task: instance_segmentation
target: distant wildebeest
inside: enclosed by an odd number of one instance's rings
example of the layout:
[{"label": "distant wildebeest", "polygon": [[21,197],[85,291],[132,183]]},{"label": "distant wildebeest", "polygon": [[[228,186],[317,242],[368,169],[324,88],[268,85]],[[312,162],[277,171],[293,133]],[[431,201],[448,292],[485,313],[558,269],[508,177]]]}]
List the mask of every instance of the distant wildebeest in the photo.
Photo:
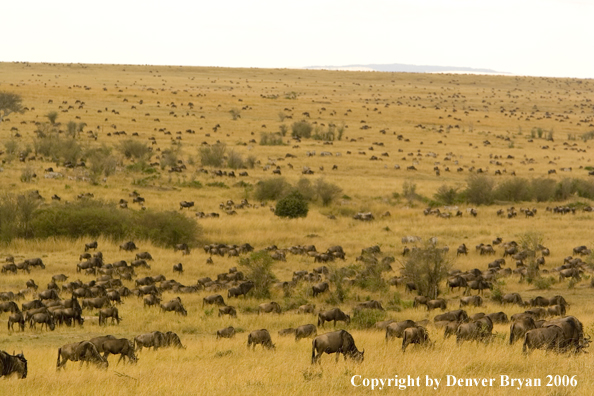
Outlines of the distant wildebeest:
[{"label": "distant wildebeest", "polygon": [[429,300],[427,297],[423,296],[415,296],[413,302],[413,307],[415,308],[419,306],[420,305],[426,305]]},{"label": "distant wildebeest", "polygon": [[468,250],[465,244],[461,244],[457,249],[457,256],[462,255],[468,255]]},{"label": "distant wildebeest", "polygon": [[453,310],[455,311],[446,312],[446,313],[435,316],[434,320],[435,322],[442,321],[456,321],[461,322],[467,319],[468,319],[468,315],[466,311],[462,310]]},{"label": "distant wildebeest", "polygon": [[237,317],[236,309],[234,307],[230,306],[226,306],[219,308],[219,312],[218,316],[220,317],[224,315],[228,315],[231,317]]},{"label": "distant wildebeest", "polygon": [[253,345],[253,350],[257,344],[261,344],[264,347],[268,349],[275,349],[275,345],[272,343],[270,334],[267,329],[256,330],[251,332],[248,336],[248,340],[247,345],[248,348]]},{"label": "distant wildebeest", "polygon": [[420,326],[410,327],[404,330],[402,348],[403,354],[409,344],[417,344],[421,345],[430,344],[431,342],[429,338],[427,330],[423,327]]},{"label": "distant wildebeest", "polygon": [[537,328],[535,322],[533,318],[529,316],[525,316],[514,322],[510,325],[510,335],[509,342],[511,346],[515,341],[519,339],[523,339],[527,331]]},{"label": "distant wildebeest", "polygon": [[228,298],[234,297],[238,297],[242,295],[244,296],[254,287],[254,283],[251,281],[247,281],[240,284],[236,287],[229,288],[228,293]]},{"label": "distant wildebeest", "polygon": [[215,295],[211,295],[204,298],[203,299],[203,308],[205,304],[213,305],[211,304],[216,304],[220,306],[226,305],[225,304],[223,297],[219,294]]},{"label": "distant wildebeest", "polygon": [[472,341],[483,341],[485,342],[490,340],[492,335],[493,323],[487,315],[475,321],[468,323],[463,323],[458,326],[456,333],[456,340],[458,344],[465,340]]},{"label": "distant wildebeest", "polygon": [[308,324],[297,327],[295,330],[295,340],[298,341],[303,338],[315,336],[317,335],[317,329],[315,325],[311,324]]},{"label": "distant wildebeest", "polygon": [[323,334],[316,337],[315,338],[312,343],[312,364],[319,363],[321,357],[323,353],[331,354],[335,353],[337,362],[341,353],[343,354],[345,361],[347,357],[361,363],[364,359],[364,351],[359,351],[356,346],[352,335],[344,330],[339,330],[337,331]]},{"label": "distant wildebeest", "polygon": [[23,379],[27,377],[28,369],[28,364],[22,352],[16,355],[11,355],[4,351],[0,351],[0,377],[8,377],[14,374],[19,378]]},{"label": "distant wildebeest", "polygon": [[146,348],[152,348],[156,351],[159,347],[167,347],[167,341],[165,335],[159,331],[154,331],[156,332],[147,333],[134,337],[134,349],[137,351],[141,351],[143,347]]},{"label": "distant wildebeest", "polygon": [[228,327],[223,329],[218,330],[216,333],[216,337],[217,339],[222,338],[230,338],[234,337],[235,333],[235,329],[231,326]]},{"label": "distant wildebeest", "polygon": [[326,282],[322,282],[312,286],[313,296],[314,297],[315,297],[319,294],[325,292],[329,290],[329,284]]},{"label": "distant wildebeest", "polygon": [[152,255],[148,252],[139,252],[141,253],[137,253],[135,257],[136,260],[153,260],[153,259]]},{"label": "distant wildebeest", "polygon": [[119,325],[121,319],[119,316],[118,308],[114,307],[109,307],[107,308],[101,309],[99,312],[99,325],[106,324],[106,320],[107,318],[111,318],[111,323],[113,324],[115,320]]},{"label": "distant wildebeest", "polygon": [[[81,362],[81,367],[84,362],[96,364],[98,367],[107,369],[108,365],[107,359],[100,355],[95,345],[88,341],[82,341],[69,344],[63,346],[58,350],[57,369],[64,368],[68,360]],[[60,361],[61,357],[63,361]]]},{"label": "distant wildebeest", "polygon": [[121,360],[125,360],[126,356],[131,363],[137,363],[137,358],[134,353],[134,348],[133,343],[129,340],[125,338],[120,339],[114,339],[106,340],[103,344],[103,349],[104,355],[103,355],[106,361],[109,354],[120,355],[117,365]]},{"label": "distant wildebeest", "polygon": [[187,312],[182,303],[180,297],[176,297],[178,298],[171,300],[168,302],[160,305],[162,311],[164,312],[173,311],[183,316],[187,316]]},{"label": "distant wildebeest", "polygon": [[55,320],[53,315],[48,313],[37,313],[33,315],[32,315],[30,319],[29,320],[30,328],[37,328],[34,326],[38,323],[41,323],[41,327],[43,330],[43,325],[45,325],[46,329],[47,330],[48,330],[48,326],[51,331],[55,330]]},{"label": "distant wildebeest", "polygon": [[183,267],[182,263],[178,263],[173,265],[173,272],[179,272],[179,274],[183,274]]},{"label": "distant wildebeest", "polygon": [[366,309],[375,309],[382,310],[383,312],[384,309],[379,301],[375,300],[369,300],[371,301],[367,301],[359,303],[355,308],[355,310]]},{"label": "distant wildebeest", "polygon": [[22,312],[16,312],[9,316],[8,323],[8,330],[13,332],[14,328],[13,330],[14,323],[18,323],[19,325],[20,330],[23,331],[25,330],[25,320],[24,316]]},{"label": "distant wildebeest", "polygon": [[307,313],[314,313],[315,308],[315,304],[304,304],[306,305],[301,305],[298,309],[298,313],[302,314]]},{"label": "distant wildebeest", "polygon": [[318,326],[324,327],[324,323],[327,322],[333,321],[335,327],[337,321],[344,321],[347,325],[350,324],[351,319],[350,316],[345,313],[338,308],[334,308],[323,312],[318,313]]},{"label": "distant wildebeest", "polygon": [[561,350],[564,340],[564,332],[560,327],[554,326],[550,326],[546,327],[533,329],[526,332],[524,337],[523,352],[526,353],[532,349],[541,349],[557,351]]},{"label": "distant wildebeest", "polygon": [[483,300],[481,296],[475,295],[477,296],[471,296],[461,297],[460,300],[460,308],[468,305],[478,307],[482,306]]},{"label": "distant wildebeest", "polygon": [[509,322],[508,315],[503,312],[495,312],[497,313],[492,313],[485,315],[487,316],[491,319],[492,323],[497,324],[504,324]]},{"label": "distant wildebeest", "polygon": [[194,206],[194,201],[181,201],[180,204],[180,210],[182,210],[184,208],[189,208]]},{"label": "distant wildebeest", "polygon": [[505,304],[516,304],[520,306],[524,306],[524,304],[520,294],[516,293],[511,293],[504,295],[502,298],[502,303]]},{"label": "distant wildebeest", "polygon": [[440,299],[436,299],[427,301],[426,306],[428,311],[439,308],[443,311],[445,311],[447,307],[447,303],[445,299],[441,298]]},{"label": "distant wildebeest", "polygon": [[94,242],[86,243],[85,246],[85,252],[86,252],[91,249],[96,250],[98,246],[98,242],[96,241],[92,241]]},{"label": "distant wildebeest", "polygon": [[295,328],[284,328],[286,329],[282,329],[278,331],[279,336],[285,336],[294,335],[296,330]]},{"label": "distant wildebeest", "polygon": [[185,243],[180,243],[182,244],[176,244],[174,247],[174,252],[181,251],[183,255],[188,255],[190,254],[190,250],[189,246]]},{"label": "distant wildebeest", "polygon": [[402,338],[404,333],[405,329],[416,326],[415,322],[411,320],[406,320],[394,323],[390,323],[386,328],[385,340],[387,342],[392,339],[397,338]]},{"label": "distant wildebeest", "polygon": [[258,314],[263,313],[269,313],[273,312],[279,314],[283,311],[282,310],[279,304],[275,302],[271,302],[269,303],[263,303],[259,305],[258,310]]},{"label": "distant wildebeest", "polygon": [[137,250],[138,249],[133,241],[129,241],[124,243],[119,246],[120,250],[131,251]]}]

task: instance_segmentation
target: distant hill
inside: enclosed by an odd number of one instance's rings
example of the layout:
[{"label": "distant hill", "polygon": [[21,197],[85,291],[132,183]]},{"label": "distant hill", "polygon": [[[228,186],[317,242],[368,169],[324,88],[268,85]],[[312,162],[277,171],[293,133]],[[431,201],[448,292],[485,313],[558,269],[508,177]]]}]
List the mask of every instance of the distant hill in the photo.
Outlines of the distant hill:
[{"label": "distant hill", "polygon": [[309,69],[341,70],[352,71],[368,71],[391,72],[426,73],[458,73],[481,74],[510,74],[512,73],[496,71],[491,69],[471,68],[467,67],[445,66],[413,65],[394,63],[396,64],[379,64],[357,65],[335,66],[309,66],[304,68]]}]

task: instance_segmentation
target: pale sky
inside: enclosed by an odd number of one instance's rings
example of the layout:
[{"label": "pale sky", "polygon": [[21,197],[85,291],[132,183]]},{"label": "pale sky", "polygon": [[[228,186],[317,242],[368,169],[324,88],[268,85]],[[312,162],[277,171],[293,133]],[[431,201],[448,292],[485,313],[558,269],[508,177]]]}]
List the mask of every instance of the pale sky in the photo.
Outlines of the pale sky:
[{"label": "pale sky", "polygon": [[10,0],[1,5],[0,34],[3,39],[0,48],[0,61],[177,65],[278,68],[297,68],[316,65],[339,66],[354,64],[405,64],[485,68],[522,75],[559,77],[594,78],[594,0],[327,0],[242,0],[212,1],[193,0],[106,0],[91,2],[83,0]]}]

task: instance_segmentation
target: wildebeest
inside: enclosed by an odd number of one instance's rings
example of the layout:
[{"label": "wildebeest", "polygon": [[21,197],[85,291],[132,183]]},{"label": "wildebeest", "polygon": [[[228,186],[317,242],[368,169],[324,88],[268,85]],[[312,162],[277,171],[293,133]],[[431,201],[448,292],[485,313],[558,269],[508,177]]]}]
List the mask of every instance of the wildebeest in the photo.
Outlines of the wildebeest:
[{"label": "wildebeest", "polygon": [[427,297],[423,296],[415,296],[414,299],[413,303],[413,307],[417,307],[420,305],[426,305],[429,300]]},{"label": "wildebeest", "polygon": [[478,294],[483,294],[484,289],[489,289],[493,288],[491,283],[481,279],[479,280],[475,280],[468,282],[468,285],[465,292],[466,296],[471,294],[471,290],[478,290]]},{"label": "wildebeest", "polygon": [[203,299],[203,308],[205,304],[211,304],[209,305],[216,304],[220,306],[226,305],[225,304],[223,297],[219,294],[215,295],[211,295],[204,298]]},{"label": "wildebeest", "polygon": [[92,241],[94,242],[86,243],[85,244],[85,252],[89,251],[91,249],[96,250],[98,246],[98,242],[96,241]]},{"label": "wildebeest", "polygon": [[387,343],[390,339],[397,338],[402,338],[404,333],[405,329],[416,326],[415,322],[411,320],[406,320],[394,323],[390,323],[386,328],[385,339]]},{"label": "wildebeest", "polygon": [[564,334],[562,328],[555,326],[548,326],[550,327],[537,328],[527,331],[524,337],[523,352],[526,353],[532,349],[541,349],[559,351],[562,347],[564,340]]},{"label": "wildebeest", "polygon": [[99,325],[106,324],[106,320],[107,318],[111,318],[111,323],[113,324],[115,320],[119,325],[121,319],[119,316],[118,308],[114,307],[109,307],[107,308],[101,309],[99,312]]},{"label": "wildebeest", "polygon": [[137,253],[135,257],[136,260],[153,260],[153,259],[152,255],[148,252],[139,252],[141,253]]},{"label": "wildebeest", "polygon": [[511,346],[516,340],[524,338],[527,331],[531,330],[536,328],[535,322],[533,318],[529,316],[525,316],[516,321],[512,322],[510,326],[510,335],[509,342]]},{"label": "wildebeest", "polygon": [[468,318],[468,315],[466,311],[462,310],[453,310],[455,311],[446,312],[446,313],[435,316],[434,320],[435,322],[442,321],[456,321],[461,322]]},{"label": "wildebeest", "polygon": [[402,351],[404,353],[406,349],[409,344],[420,344],[418,345],[430,344],[430,341],[427,330],[421,326],[417,326],[413,327],[405,328],[403,335]]},{"label": "wildebeest", "polygon": [[565,316],[566,312],[566,310],[565,305],[555,305],[551,307],[548,307],[547,310],[547,314],[551,316]]},{"label": "wildebeest", "polygon": [[499,323],[504,324],[509,322],[508,316],[503,312],[495,312],[497,313],[492,313],[485,315],[490,318],[493,323]]},{"label": "wildebeest", "polygon": [[234,307],[230,306],[226,306],[219,308],[219,312],[218,316],[220,317],[224,315],[228,315],[231,317],[237,317],[236,309]]},{"label": "wildebeest", "polygon": [[182,210],[184,208],[189,208],[194,206],[194,201],[181,201],[180,204],[180,210]]},{"label": "wildebeest", "polygon": [[242,295],[244,295],[244,296],[254,287],[254,283],[251,281],[247,281],[240,284],[236,287],[229,288],[228,293],[228,298],[233,297],[238,297]]},{"label": "wildebeest", "polygon": [[261,344],[264,347],[268,349],[275,349],[275,345],[272,343],[270,334],[267,329],[261,329],[259,330],[255,330],[251,332],[248,336],[248,340],[247,345],[248,348],[253,345],[253,350],[257,344]]},{"label": "wildebeest", "polygon": [[11,272],[15,274],[17,273],[17,268],[15,264],[5,264],[7,265],[3,265],[2,268],[1,272],[4,273]]},{"label": "wildebeest", "polygon": [[[63,346],[58,350],[57,369],[64,368],[68,360],[77,361],[81,361],[81,367],[84,362],[96,364],[99,367],[107,369],[108,365],[107,359],[100,355],[95,345],[88,341],[82,341],[69,344]],[[59,361],[61,357],[63,361]]]},{"label": "wildebeest", "polygon": [[510,294],[505,294],[502,298],[502,303],[505,304],[516,304],[522,306],[524,306],[524,304],[520,295],[521,294],[515,293],[508,293]]},{"label": "wildebeest", "polygon": [[22,312],[17,312],[9,316],[8,323],[8,329],[9,331],[13,331],[13,327],[14,323],[18,323],[21,330],[22,331],[24,331],[25,327],[25,320],[24,316]]},{"label": "wildebeest", "polygon": [[183,316],[187,316],[187,312],[182,303],[180,297],[176,297],[178,298],[171,300],[168,302],[160,305],[161,308],[163,312],[172,311],[182,315]]},{"label": "wildebeest", "polygon": [[13,313],[20,312],[20,310],[17,304],[13,301],[8,301],[4,302],[0,302],[0,313],[5,312],[9,312]]},{"label": "wildebeest", "polygon": [[258,314],[263,313],[269,313],[273,312],[279,314],[283,311],[282,310],[279,304],[273,301],[274,302],[260,304],[258,308]]},{"label": "wildebeest", "polygon": [[278,331],[279,336],[285,336],[294,335],[296,330],[295,328],[284,328],[286,329],[282,329]]},{"label": "wildebeest", "polygon": [[460,307],[466,306],[469,305],[473,306],[478,307],[482,306],[483,300],[481,296],[475,295],[477,296],[471,296],[461,297],[460,300]]},{"label": "wildebeest", "polygon": [[562,329],[564,337],[559,347],[565,351],[573,350],[576,354],[589,345],[589,338],[585,338],[584,334],[583,325],[575,316],[567,316],[566,317],[553,319],[542,324],[542,327],[547,327],[556,326]]},{"label": "wildebeest", "polygon": [[42,324],[41,328],[43,329],[43,325],[45,325],[47,331],[48,327],[51,331],[55,330],[55,321],[53,315],[48,313],[36,313],[31,316],[29,320],[30,328],[36,328],[36,323],[40,323]]},{"label": "wildebeest", "polygon": [[444,312],[447,307],[447,303],[445,299],[441,298],[439,299],[431,300],[427,301],[426,306],[428,311],[434,309],[440,308]]},{"label": "wildebeest", "polygon": [[133,251],[138,249],[133,241],[129,241],[124,243],[119,246],[120,250],[129,251]]},{"label": "wildebeest", "polygon": [[312,364],[319,362],[322,354],[324,353],[331,354],[336,353],[336,361],[338,361],[339,355],[342,353],[345,359],[348,357],[358,362],[362,362],[364,359],[364,351],[359,351],[356,346],[352,335],[344,330],[339,330],[337,331],[323,334],[315,337],[312,343]]},{"label": "wildebeest", "polygon": [[317,329],[315,325],[311,324],[307,324],[297,327],[295,330],[295,341],[299,341],[300,339],[317,335]]},{"label": "wildebeest", "polygon": [[228,327],[223,329],[218,330],[216,333],[216,335],[217,339],[222,338],[230,338],[234,337],[235,333],[235,329],[231,326]]},{"label": "wildebeest", "polygon": [[346,314],[338,308],[334,308],[323,312],[318,313],[318,327],[321,326],[323,327],[325,322],[333,321],[335,327],[337,321],[344,321],[347,325],[350,324],[350,316]]},{"label": "wildebeest", "polygon": [[325,292],[329,290],[329,284],[326,282],[322,282],[312,286],[313,296],[314,297],[315,297],[319,294]]},{"label": "wildebeest", "polygon": [[153,294],[145,295],[143,299],[144,307],[149,306],[155,306],[159,304],[160,304],[161,300],[160,298]]},{"label": "wildebeest", "polygon": [[304,304],[306,305],[301,305],[298,309],[298,313],[302,314],[307,313],[314,313],[315,308],[315,304]]},{"label": "wildebeest", "polygon": [[173,271],[174,273],[177,272],[180,274],[183,274],[183,265],[182,263],[178,263],[173,265]]},{"label": "wildebeest", "polygon": [[0,377],[4,376],[8,377],[14,374],[19,378],[23,379],[27,377],[27,367],[28,369],[27,361],[24,356],[22,352],[16,355],[11,355],[4,351],[0,351]]},{"label": "wildebeest", "polygon": [[134,353],[134,347],[133,343],[129,340],[125,338],[119,339],[110,339],[103,342],[103,347],[104,357],[107,361],[108,354],[120,355],[117,365],[123,359],[125,364],[125,357],[127,357],[130,362],[133,363],[137,362],[137,358]]},{"label": "wildebeest", "polygon": [[159,331],[154,331],[156,332],[147,333],[134,337],[134,350],[141,351],[143,347],[148,348],[152,347],[156,351],[158,348],[167,346],[167,341],[165,335]]},{"label": "wildebeest", "polygon": [[384,309],[379,301],[375,300],[369,300],[371,301],[367,301],[359,303],[355,308],[356,310],[359,309],[375,309],[382,310],[383,312]]},{"label": "wildebeest", "polygon": [[472,341],[487,341],[491,339],[493,327],[493,323],[488,316],[485,316],[473,322],[467,323],[463,323],[458,326],[456,333],[456,340],[458,344],[465,340]]}]

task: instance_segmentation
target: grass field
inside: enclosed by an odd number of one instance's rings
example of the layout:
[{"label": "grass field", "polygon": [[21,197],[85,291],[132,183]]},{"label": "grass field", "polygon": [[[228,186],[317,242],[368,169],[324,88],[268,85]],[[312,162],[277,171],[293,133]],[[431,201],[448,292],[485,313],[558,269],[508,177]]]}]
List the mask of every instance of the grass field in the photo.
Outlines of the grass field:
[{"label": "grass field", "polygon": [[[142,210],[128,195],[135,190],[145,198],[144,207],[158,211],[179,211],[179,201],[195,201],[195,207],[181,211],[201,226],[202,232],[188,257],[145,240],[135,240],[141,251],[152,253],[151,270],[138,270],[138,277],[163,274],[188,286],[239,265],[238,258],[213,256],[214,265],[205,264],[208,256],[199,246],[207,243],[250,244],[258,250],[274,244],[281,248],[314,243],[318,251],[342,244],[348,258],[335,266],[353,265],[362,248],[378,244],[384,256],[395,256],[394,271],[383,274],[385,280],[399,274],[403,236],[438,237],[438,246],[449,246],[455,269],[485,269],[494,258],[476,254],[474,246],[501,237],[504,241],[517,240],[529,232],[538,232],[551,252],[544,268],[551,271],[579,245],[593,246],[592,222],[594,214],[580,211],[593,201],[573,194],[562,202],[505,202],[477,207],[478,217],[469,216],[466,204],[458,204],[464,216],[447,219],[423,215],[423,210],[442,184],[465,189],[468,177],[480,168],[497,183],[515,178],[591,179],[591,140],[581,138],[594,130],[594,83],[590,80],[495,76],[176,67],[154,66],[2,63],[0,67],[0,90],[20,94],[27,109],[23,114],[9,114],[0,125],[0,188],[3,194],[24,194],[35,189],[44,197],[39,207],[75,202],[79,194],[88,193],[115,206],[120,199],[130,200],[128,211]],[[297,315],[294,305],[306,300],[316,304],[316,311],[334,307],[326,294],[313,298],[308,284],[300,284],[288,296],[274,288],[271,298],[283,307],[282,315],[257,315],[257,305],[268,301],[249,297],[228,303],[238,308],[238,318],[218,318],[216,308],[202,307],[202,299],[211,292],[179,295],[189,314],[185,317],[143,307],[142,300],[131,296],[119,307],[122,323],[100,328],[94,311],[85,310],[85,327],[6,332],[7,313],[0,313],[0,350],[23,352],[30,363],[27,380],[8,379],[3,388],[14,394],[136,394],[140,395],[253,394],[355,394],[372,392],[369,387],[352,387],[351,378],[420,377],[421,388],[403,390],[415,394],[467,394],[590,395],[594,386],[590,374],[594,362],[590,354],[570,355],[539,351],[523,356],[520,343],[508,346],[509,325],[495,325],[496,337],[489,345],[465,343],[458,346],[453,338],[443,340],[443,330],[427,325],[433,348],[410,347],[403,354],[400,339],[386,344],[383,332],[347,326],[359,349],[366,349],[362,365],[324,354],[321,365],[311,366],[311,341],[278,337],[279,329],[317,322],[317,315]],[[112,356],[107,372],[69,362],[60,373],[54,369],[59,346],[105,334],[130,338],[153,330],[177,332],[187,349],[142,350],[137,365],[116,365]],[[88,239],[15,239],[0,246],[0,258],[13,254],[16,262],[40,256],[48,268],[27,274],[0,275],[0,291],[20,291],[31,278],[44,290],[52,275],[61,273],[88,283],[94,276],[76,273],[76,265]],[[320,177],[343,190],[329,207],[312,201],[308,217],[292,220],[276,217],[269,209],[275,202],[258,203],[253,192],[259,181],[271,178],[276,167],[292,186],[304,177],[314,182]],[[593,291],[588,271],[580,283],[554,282],[549,290],[539,290],[513,276],[499,280],[503,292],[519,292],[524,299],[562,294],[571,305],[568,314],[581,319],[588,336],[594,334]],[[35,152],[41,128],[57,128],[65,140],[69,121],[87,124],[74,139],[82,150],[76,161],[86,160],[88,167],[65,168],[63,158],[56,161]],[[341,308],[350,314],[357,303],[371,299],[400,302],[399,310],[387,310],[384,318],[432,320],[437,313],[409,307],[414,296],[400,287],[373,291],[351,286]],[[223,141],[228,151],[257,161],[246,177],[215,177],[214,168],[201,166],[200,148]],[[332,125],[344,135],[328,143],[313,139],[291,140],[291,124],[306,119],[320,135]],[[274,263],[273,272],[280,281],[290,281],[294,271],[318,267],[310,257],[287,254],[287,261]],[[151,162],[161,162],[147,171],[117,149],[128,140],[147,144],[152,150]],[[91,179],[92,159],[84,154],[105,146],[116,164],[112,173]],[[245,348],[250,330],[268,328],[277,351]],[[133,253],[120,252],[118,242],[101,236],[97,241],[107,263],[135,258]],[[461,378],[496,378],[493,388],[445,386],[447,374]],[[514,378],[541,378],[542,387],[499,387],[501,374]],[[495,213],[510,206],[537,208],[536,217],[502,218]],[[469,308],[468,313],[505,311],[509,316],[524,310],[518,307],[503,307],[489,299],[486,291],[484,308]],[[218,205],[230,199],[237,203],[245,198],[259,207],[237,209],[238,215],[227,215]],[[281,146],[260,146],[261,134],[278,132],[289,128]],[[547,386],[547,375],[576,376],[577,386]],[[233,325],[238,332],[234,339],[215,340],[215,330]],[[187,167],[181,172],[168,172],[167,151]],[[442,289],[450,309],[457,309],[461,293]],[[562,204],[578,207],[576,214],[556,214],[545,209]],[[425,201],[403,197],[404,185],[413,185]],[[359,211],[371,211],[376,219],[365,223],[351,218]],[[443,380],[438,390],[425,386],[425,375]],[[463,242],[469,247],[469,255],[455,258],[455,249]],[[44,178],[48,166],[64,175],[60,179]],[[221,217],[198,219],[195,212],[219,212]],[[58,112],[56,125],[48,125],[48,112]],[[172,265],[182,262],[184,275],[173,274]],[[175,293],[164,292],[163,302],[179,296]],[[303,176],[303,167],[310,167],[315,175]],[[59,203],[51,203],[54,193],[63,198]],[[22,162],[19,153],[29,151]],[[22,176],[36,173],[30,181]],[[504,251],[496,247],[498,259]]]}]

